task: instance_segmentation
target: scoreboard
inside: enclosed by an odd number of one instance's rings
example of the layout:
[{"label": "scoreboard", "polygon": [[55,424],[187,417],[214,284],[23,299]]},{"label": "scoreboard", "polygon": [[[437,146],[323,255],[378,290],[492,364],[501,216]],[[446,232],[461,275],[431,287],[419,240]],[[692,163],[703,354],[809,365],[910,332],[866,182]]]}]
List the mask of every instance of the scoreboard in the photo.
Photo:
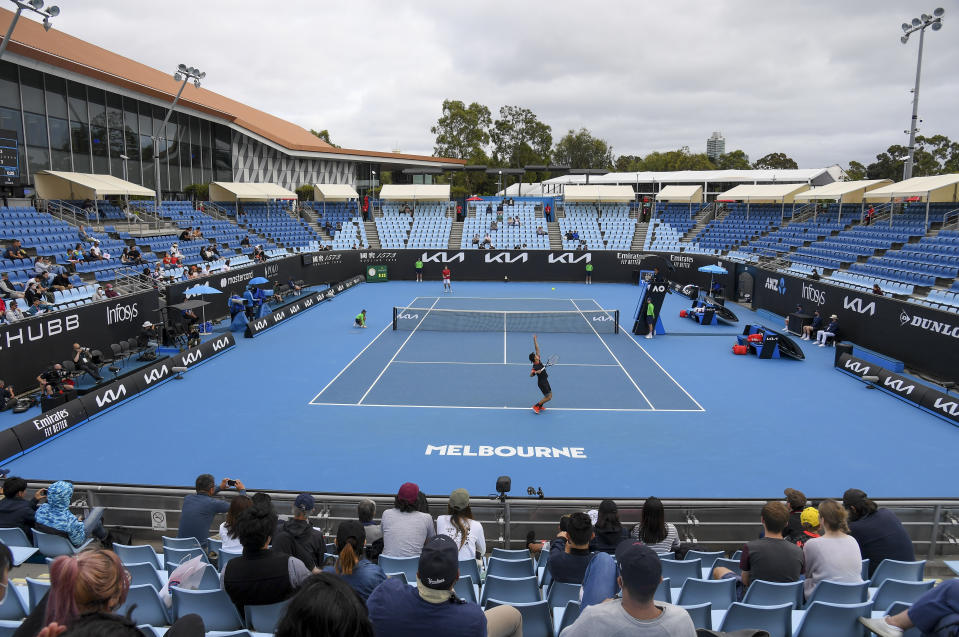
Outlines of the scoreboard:
[{"label": "scoreboard", "polygon": [[18,183],[20,175],[18,137],[16,131],[6,130],[0,130],[0,184],[7,185]]}]

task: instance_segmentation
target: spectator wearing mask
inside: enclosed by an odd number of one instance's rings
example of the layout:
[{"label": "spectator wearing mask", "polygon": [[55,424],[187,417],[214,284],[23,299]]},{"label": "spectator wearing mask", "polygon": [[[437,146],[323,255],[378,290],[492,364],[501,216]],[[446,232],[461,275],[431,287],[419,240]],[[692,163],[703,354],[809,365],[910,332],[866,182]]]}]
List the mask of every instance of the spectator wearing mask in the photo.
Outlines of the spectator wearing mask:
[{"label": "spectator wearing mask", "polygon": [[827,580],[849,583],[861,583],[861,562],[862,558],[859,546],[856,540],[848,534],[847,513],[839,503],[834,500],[825,500],[820,503],[818,511],[825,532],[821,537],[809,539],[803,546],[805,565],[804,595],[808,599],[819,582]]},{"label": "spectator wearing mask", "polygon": [[203,549],[207,551],[209,534],[215,515],[219,513],[226,513],[230,507],[230,503],[222,498],[213,497],[219,492],[228,489],[235,489],[239,495],[246,495],[245,487],[240,480],[231,480],[223,478],[218,488],[216,488],[213,476],[209,474],[202,474],[196,478],[195,487],[196,493],[185,496],[181,511],[180,523],[177,537],[182,538],[193,537],[197,539]]},{"label": "spectator wearing mask", "polygon": [[611,554],[615,553],[616,547],[622,540],[628,538],[628,532],[622,525],[618,516],[618,508],[614,501],[607,499],[601,502],[598,511],[597,520],[593,530],[593,537],[590,542],[590,550],[594,552],[599,551]]},{"label": "spectator wearing mask", "polygon": [[869,576],[872,576],[875,570],[884,559],[904,561],[916,561],[912,542],[899,519],[888,509],[880,509],[875,502],[869,499],[864,491],[849,488],[843,495],[843,506],[848,513],[850,534],[859,544],[863,559],[869,559]]},{"label": "spectator wearing mask", "polygon": [[437,533],[449,536],[456,542],[459,552],[459,560],[475,560],[478,554],[482,556],[486,551],[485,535],[481,524],[474,519],[470,507],[469,493],[464,489],[456,489],[451,494],[448,504],[448,514],[438,516],[436,523]]},{"label": "spectator wearing mask", "polygon": [[679,537],[675,525],[665,522],[665,509],[660,499],[655,497],[648,497],[644,503],[640,523],[634,526],[630,534],[632,538],[637,539],[649,546],[657,553],[666,553],[675,551],[680,545]]},{"label": "spectator wearing mask", "polygon": [[555,581],[577,584],[581,584],[591,557],[590,542],[593,532],[592,524],[588,514],[581,512],[575,512],[569,516],[565,531],[560,531],[550,545],[549,559],[546,566]]},{"label": "spectator wearing mask", "polygon": [[269,547],[277,526],[278,517],[269,500],[254,498],[253,504],[239,515],[236,524],[236,532],[243,547],[242,555],[229,561],[223,571],[221,577],[224,589],[243,617],[245,605],[261,605],[277,603],[291,597],[305,580],[310,576],[310,572],[301,560],[275,549]]},{"label": "spectator wearing mask", "polygon": [[36,510],[40,504],[46,501],[46,489],[39,489],[29,501],[25,499],[27,481],[20,477],[12,476],[5,480],[2,488],[4,499],[0,501],[0,528],[19,528],[23,531],[27,538],[33,540],[30,531],[34,526]]},{"label": "spectator wearing mask", "polygon": [[[584,608],[575,622],[561,633],[563,637],[591,637],[595,635],[607,635],[648,637],[696,637],[697,631],[689,615],[683,608],[652,599],[662,579],[662,568],[659,558],[651,548],[638,541],[625,541],[617,548],[615,559],[607,554],[597,554],[595,567],[591,566],[590,575],[583,588]],[[623,592],[620,599],[608,599],[617,586]],[[606,601],[586,606],[586,600],[600,597]],[[602,590],[598,594],[592,590],[595,581]]]},{"label": "spectator wearing mask", "polygon": [[236,533],[236,526],[237,520],[240,514],[252,505],[252,499],[245,495],[235,495],[230,502],[225,521],[219,525],[219,534],[221,542],[221,551],[233,553],[242,553],[242,545]]},{"label": "spectator wearing mask", "polygon": [[315,507],[315,500],[310,494],[302,493],[296,497],[293,507],[293,518],[284,522],[280,527],[273,541],[273,549],[298,558],[303,562],[307,569],[315,573],[322,569],[326,551],[326,542],[322,533],[314,529],[308,520]]},{"label": "spectator wearing mask", "polygon": [[365,604],[344,581],[334,575],[323,573],[307,578],[290,602],[276,629],[275,637],[303,637],[325,635],[342,635],[352,637],[375,637]]},{"label": "spectator wearing mask", "polygon": [[383,554],[392,557],[414,557],[419,555],[425,541],[436,534],[431,516],[417,510],[417,501],[420,490],[415,483],[407,482],[401,486],[394,501],[394,507],[383,512],[381,523],[383,531],[384,546]]},{"label": "spectator wearing mask", "polygon": [[107,283],[104,287],[105,291],[104,293],[107,298],[115,298],[119,296],[119,295],[114,288],[112,284]]},{"label": "spectator wearing mask", "polygon": [[334,573],[342,578],[365,602],[376,587],[388,578],[381,567],[369,561],[365,555],[365,549],[366,537],[363,525],[359,521],[348,520],[340,523],[335,540],[336,549],[338,557],[334,566],[326,567],[325,571]]},{"label": "spectator wearing mask", "polygon": [[399,578],[390,578],[378,586],[366,601],[376,637],[420,637],[424,635],[442,635],[446,637],[504,637],[522,634],[522,617],[517,609],[507,605],[497,606],[485,612],[476,604],[457,598],[452,590],[459,576],[458,547],[449,536],[439,535],[430,538],[423,547],[418,564],[416,586],[412,587]]},{"label": "spectator wearing mask", "polygon": [[105,529],[102,522],[104,507],[93,507],[82,521],[69,510],[74,485],[65,481],[56,481],[47,490],[47,501],[37,508],[35,516],[35,528],[40,531],[47,532],[65,537],[76,547],[81,547],[90,536],[97,539],[105,546],[110,546],[112,542],[110,535]]}]

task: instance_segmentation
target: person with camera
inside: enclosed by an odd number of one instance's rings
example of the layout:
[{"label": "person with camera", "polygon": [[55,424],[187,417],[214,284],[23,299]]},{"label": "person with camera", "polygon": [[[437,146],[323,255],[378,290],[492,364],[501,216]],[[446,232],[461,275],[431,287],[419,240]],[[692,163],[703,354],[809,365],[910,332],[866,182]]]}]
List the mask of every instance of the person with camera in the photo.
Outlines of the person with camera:
[{"label": "person with camera", "polygon": [[39,489],[29,501],[25,499],[27,483],[22,477],[11,476],[4,481],[2,489],[4,497],[0,502],[0,528],[20,528],[30,538],[30,529],[34,527],[36,510],[39,505],[46,501],[46,489]]},{"label": "person with camera", "polygon": [[214,477],[210,474],[202,474],[196,478],[195,487],[196,493],[185,496],[181,512],[180,522],[177,537],[184,538],[193,537],[197,539],[204,550],[208,550],[208,540],[215,515],[219,513],[226,513],[230,507],[230,502],[222,498],[213,497],[218,493],[228,489],[234,489],[238,495],[247,495],[242,481],[233,479],[223,478],[218,488],[215,485]]},{"label": "person with camera", "polygon": [[73,343],[73,349],[74,353],[73,360],[78,370],[82,370],[90,375],[98,382],[103,379],[99,372],[99,368],[95,365],[92,353],[88,348],[81,347],[79,343]]},{"label": "person with camera", "polygon": [[49,397],[63,392],[65,384],[69,376],[60,363],[56,363],[52,367],[40,374],[37,378],[40,388],[42,394]]},{"label": "person with camera", "polygon": [[0,411],[3,411],[11,407],[16,404],[15,393],[12,386],[7,386],[4,380],[0,378]]}]

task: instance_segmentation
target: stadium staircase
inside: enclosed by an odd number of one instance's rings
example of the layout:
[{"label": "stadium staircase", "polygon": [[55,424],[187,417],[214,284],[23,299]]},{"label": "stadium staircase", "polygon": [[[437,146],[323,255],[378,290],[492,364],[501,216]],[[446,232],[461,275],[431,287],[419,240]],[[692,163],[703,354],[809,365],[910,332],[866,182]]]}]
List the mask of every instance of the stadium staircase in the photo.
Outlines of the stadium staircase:
[{"label": "stadium staircase", "polygon": [[650,224],[637,221],[633,237],[631,242],[630,249],[634,251],[643,249]]},{"label": "stadium staircase", "polygon": [[447,248],[451,250],[456,250],[460,249],[461,242],[462,242],[463,228],[464,223],[460,221],[454,221],[452,224]]},{"label": "stadium staircase", "polygon": [[366,233],[367,240],[369,245],[368,247],[372,249],[381,249],[381,244],[375,222],[373,221],[365,221],[363,223]]},{"label": "stadium staircase", "polygon": [[729,214],[729,210],[717,210],[716,202],[711,202],[696,213],[695,217],[696,221],[695,225],[678,240],[682,243],[691,243],[696,236],[701,232],[710,221],[715,220],[720,221]]},{"label": "stadium staircase", "polygon": [[553,250],[562,250],[562,236],[559,229],[559,223],[555,221],[551,222],[548,222],[547,227],[550,249]]}]

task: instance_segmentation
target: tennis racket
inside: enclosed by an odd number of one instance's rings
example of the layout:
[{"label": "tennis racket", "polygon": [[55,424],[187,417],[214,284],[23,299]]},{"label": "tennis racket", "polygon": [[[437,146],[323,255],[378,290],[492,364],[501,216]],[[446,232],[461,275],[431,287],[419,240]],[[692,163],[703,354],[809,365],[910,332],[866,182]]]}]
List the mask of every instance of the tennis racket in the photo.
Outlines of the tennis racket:
[{"label": "tennis racket", "polygon": [[552,366],[558,363],[559,359],[559,355],[552,355],[546,360],[545,364],[547,367]]}]

